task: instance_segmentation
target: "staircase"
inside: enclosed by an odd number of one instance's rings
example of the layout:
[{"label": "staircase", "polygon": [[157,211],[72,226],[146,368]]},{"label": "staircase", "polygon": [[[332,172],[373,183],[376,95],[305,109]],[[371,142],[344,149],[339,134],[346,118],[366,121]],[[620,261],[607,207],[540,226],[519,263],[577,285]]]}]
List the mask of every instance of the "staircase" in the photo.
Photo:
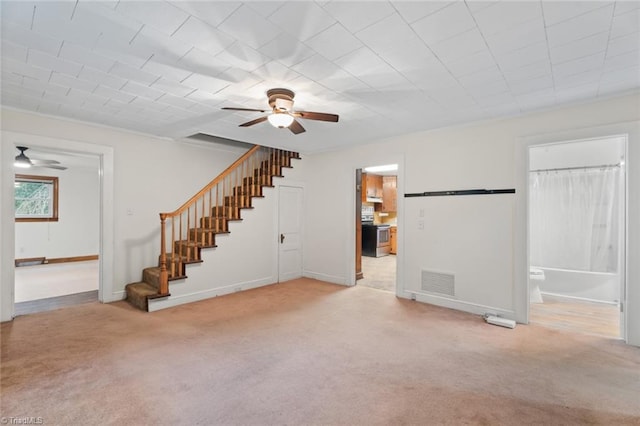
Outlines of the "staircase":
[{"label": "staircase", "polygon": [[142,281],[128,284],[125,286],[127,302],[147,312],[150,299],[170,297],[168,282],[187,278],[186,271],[187,265],[202,262],[200,250],[215,248],[216,235],[229,233],[229,222],[242,220],[241,213],[242,209],[252,209],[252,198],[263,197],[263,187],[273,187],[273,177],[281,177],[283,168],[292,168],[291,160],[300,158],[298,153],[260,146],[256,145],[247,152],[178,209],[170,213],[160,213],[160,233],[161,247],[158,266],[145,268],[142,273]]}]

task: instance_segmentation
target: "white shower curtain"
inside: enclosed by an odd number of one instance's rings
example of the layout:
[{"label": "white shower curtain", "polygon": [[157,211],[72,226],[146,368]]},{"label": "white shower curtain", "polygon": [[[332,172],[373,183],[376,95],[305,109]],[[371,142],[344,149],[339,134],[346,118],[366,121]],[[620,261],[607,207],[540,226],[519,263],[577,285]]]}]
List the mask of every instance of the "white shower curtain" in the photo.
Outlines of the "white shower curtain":
[{"label": "white shower curtain", "polygon": [[563,269],[598,272],[617,272],[618,258],[618,233],[619,167],[606,167],[604,168],[530,172],[530,265]]}]

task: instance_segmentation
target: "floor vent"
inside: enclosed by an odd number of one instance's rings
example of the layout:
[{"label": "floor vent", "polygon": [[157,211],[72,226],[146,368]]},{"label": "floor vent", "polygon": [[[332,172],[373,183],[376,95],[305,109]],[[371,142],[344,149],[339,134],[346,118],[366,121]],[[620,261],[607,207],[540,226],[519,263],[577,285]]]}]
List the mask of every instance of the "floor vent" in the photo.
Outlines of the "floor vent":
[{"label": "floor vent", "polygon": [[421,289],[426,292],[442,294],[443,295],[455,296],[455,277],[453,274],[422,270],[421,285]]}]

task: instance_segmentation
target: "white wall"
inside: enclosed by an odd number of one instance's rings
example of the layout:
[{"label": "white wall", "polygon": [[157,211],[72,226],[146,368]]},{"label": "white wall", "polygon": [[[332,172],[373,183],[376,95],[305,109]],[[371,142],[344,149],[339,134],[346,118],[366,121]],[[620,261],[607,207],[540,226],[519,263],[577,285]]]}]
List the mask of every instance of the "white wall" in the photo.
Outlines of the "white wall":
[{"label": "white wall", "polygon": [[[113,265],[100,272],[109,293],[102,295],[102,300],[107,302],[124,298],[124,285],[130,282],[139,281],[144,267],[155,265],[159,254],[159,212],[173,211],[234,161],[240,154],[204,144],[186,144],[164,139],[11,110],[2,110],[2,156],[0,160],[2,177],[0,218],[2,241],[0,296],[2,301],[0,317],[3,321],[11,319],[13,311],[13,259],[15,248],[13,213],[13,155],[15,143],[28,141],[30,146],[46,148],[57,148],[61,146],[81,152],[104,152],[103,163],[112,157],[113,169],[104,168],[103,184],[113,184],[111,199],[107,193],[102,213],[102,231],[103,249],[113,252]],[[238,263],[226,264],[227,268],[245,268],[245,264],[238,259]],[[105,219],[105,212],[112,214],[112,223]]]},{"label": "white wall", "polygon": [[[516,195],[481,195],[477,196],[399,199],[398,228],[399,296],[408,297],[419,287],[420,269],[427,268],[456,274],[456,298],[416,295],[421,300],[478,313],[493,310],[521,321],[527,321],[526,214],[526,193],[523,182],[527,170],[526,151],[520,140],[536,135],[552,134],[626,122],[638,123],[640,116],[639,98],[636,94],[618,98],[497,121],[407,135],[356,148],[307,156],[305,164],[308,206],[305,220],[309,223],[304,244],[305,273],[311,276],[328,277],[335,283],[354,284],[355,234],[354,170],[359,165],[399,162],[399,194],[429,191],[486,188],[518,188]],[[640,270],[630,267],[628,306],[632,313],[628,321],[630,342],[640,345]],[[629,142],[630,218],[638,217],[640,180],[637,172],[630,171],[635,163],[640,170],[640,141],[634,133]],[[629,257],[640,256],[640,223],[630,227]],[[425,229],[418,230],[420,208],[425,210]]]},{"label": "white wall", "polygon": [[80,256],[95,255],[99,254],[100,194],[100,186],[98,168],[93,169],[81,168],[72,168],[62,171],[47,169],[39,169],[29,170],[26,174],[58,177],[59,191],[58,222],[15,222],[15,258],[29,258],[36,257],[57,258]]}]

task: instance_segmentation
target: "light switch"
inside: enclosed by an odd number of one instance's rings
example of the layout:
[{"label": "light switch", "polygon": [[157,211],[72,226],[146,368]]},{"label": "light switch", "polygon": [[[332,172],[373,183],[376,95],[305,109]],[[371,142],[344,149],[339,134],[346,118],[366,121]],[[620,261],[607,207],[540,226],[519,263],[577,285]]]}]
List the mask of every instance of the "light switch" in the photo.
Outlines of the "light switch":
[{"label": "light switch", "polygon": [[424,208],[420,208],[419,211],[419,217],[424,217]]},{"label": "light switch", "polygon": [[130,216],[132,216],[134,214],[133,209],[129,208],[126,210],[126,214]]}]

